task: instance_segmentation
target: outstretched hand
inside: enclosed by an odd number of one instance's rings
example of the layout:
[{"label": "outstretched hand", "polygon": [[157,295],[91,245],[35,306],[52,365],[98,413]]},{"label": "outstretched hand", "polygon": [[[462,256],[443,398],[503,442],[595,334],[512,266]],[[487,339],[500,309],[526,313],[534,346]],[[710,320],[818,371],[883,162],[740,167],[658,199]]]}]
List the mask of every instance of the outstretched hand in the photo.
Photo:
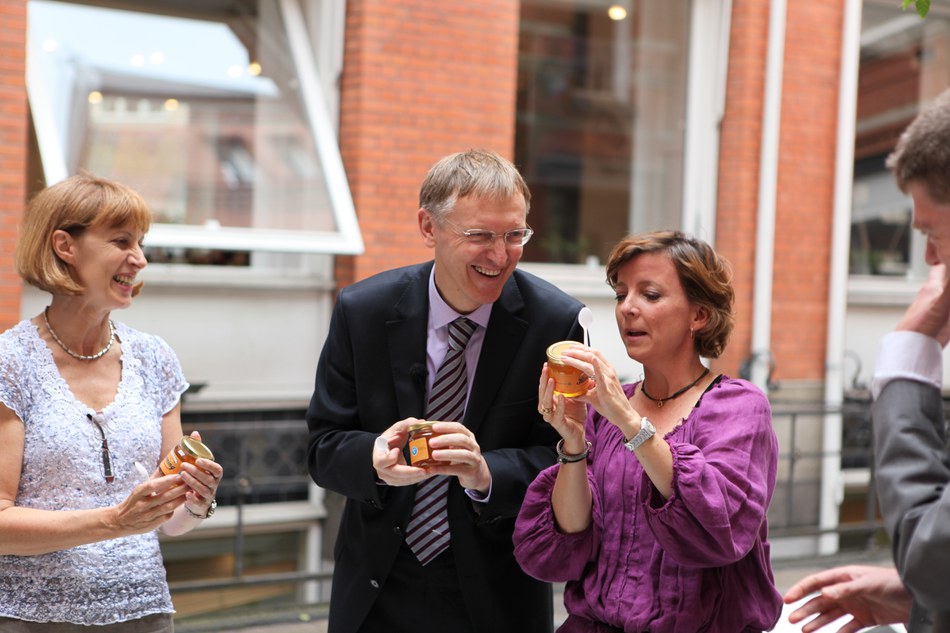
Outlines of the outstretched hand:
[{"label": "outstretched hand", "polygon": [[784,603],[792,604],[815,592],[820,592],[790,614],[789,621],[794,625],[811,616],[815,616],[802,627],[803,633],[813,633],[845,616],[852,616],[837,631],[841,633],[854,633],[867,627],[908,622],[910,615],[911,599],[894,568],[856,565],[850,565],[829,569],[806,577],[791,587],[784,597]]}]

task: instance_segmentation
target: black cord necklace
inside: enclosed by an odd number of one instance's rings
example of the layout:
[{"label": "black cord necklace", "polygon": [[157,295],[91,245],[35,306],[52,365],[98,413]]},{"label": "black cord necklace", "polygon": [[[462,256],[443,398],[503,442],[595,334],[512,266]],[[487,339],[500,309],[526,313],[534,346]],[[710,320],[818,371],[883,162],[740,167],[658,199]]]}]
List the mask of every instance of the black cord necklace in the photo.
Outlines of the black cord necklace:
[{"label": "black cord necklace", "polygon": [[645,388],[645,380],[641,382],[640,388],[644,396],[650,400],[656,403],[657,407],[662,407],[665,402],[674,399],[688,391],[699,383],[710,372],[709,368],[704,368],[704,371],[700,374],[701,375],[688,385],[672,394],[663,398],[657,398],[650,395]]}]

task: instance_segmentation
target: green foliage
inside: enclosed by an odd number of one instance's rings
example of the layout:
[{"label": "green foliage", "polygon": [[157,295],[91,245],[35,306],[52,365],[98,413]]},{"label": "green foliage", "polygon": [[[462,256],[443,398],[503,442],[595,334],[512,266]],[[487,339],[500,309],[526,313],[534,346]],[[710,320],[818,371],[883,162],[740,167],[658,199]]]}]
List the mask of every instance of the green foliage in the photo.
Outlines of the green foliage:
[{"label": "green foliage", "polygon": [[931,0],[902,0],[902,9],[906,10],[910,6],[913,1],[917,12],[920,16],[922,18],[926,17],[929,11],[931,3]]}]

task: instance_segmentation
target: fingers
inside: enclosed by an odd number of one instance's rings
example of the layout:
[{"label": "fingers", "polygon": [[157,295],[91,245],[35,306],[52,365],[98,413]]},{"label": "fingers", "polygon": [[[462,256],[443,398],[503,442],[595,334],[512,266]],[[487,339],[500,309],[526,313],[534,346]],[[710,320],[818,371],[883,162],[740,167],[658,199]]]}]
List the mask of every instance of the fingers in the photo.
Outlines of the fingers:
[{"label": "fingers", "polygon": [[183,463],[181,472],[182,480],[189,488],[197,494],[201,501],[208,503],[211,499],[215,498],[217,489],[223,476],[223,467],[218,463],[200,457],[194,465],[187,463]]},{"label": "fingers", "polygon": [[841,586],[854,578],[854,566],[844,566],[822,571],[805,577],[790,588],[786,593],[783,599],[786,604],[790,604],[799,600],[810,594],[820,591],[827,594],[835,584],[834,591],[841,591]]},{"label": "fingers", "polygon": [[393,486],[403,486],[415,484],[430,476],[424,469],[411,466],[407,464],[402,451],[408,440],[408,430],[411,425],[421,421],[416,418],[408,418],[395,423],[385,431],[375,438],[372,451],[372,464],[378,479],[388,485]]},{"label": "fingers", "polygon": [[809,600],[790,613],[789,617],[789,621],[793,623],[797,623],[802,621],[811,616],[822,613],[828,610],[832,607],[832,602],[820,594],[813,597]]},{"label": "fingers", "polygon": [[416,418],[408,418],[397,422],[384,431],[374,439],[372,460],[374,467],[378,470],[406,462],[402,456],[402,448],[408,440],[408,430],[411,425],[421,421]]},{"label": "fingers", "polygon": [[937,338],[940,343],[945,346],[950,335],[950,288],[947,276],[947,267],[943,264],[938,264],[931,267],[927,280],[918,292],[895,329],[913,331]]},{"label": "fingers", "polygon": [[[815,616],[801,627],[802,633],[814,633],[843,617],[850,615],[834,601],[826,598],[822,595],[817,595],[789,614],[788,621],[793,624],[803,622],[810,617]],[[856,626],[856,621],[852,618],[840,629],[839,633],[859,630],[862,626]]]},{"label": "fingers", "polygon": [[[474,463],[479,460],[480,450],[478,443],[470,429],[457,422],[447,422],[441,421],[435,423],[432,428],[435,435],[429,439],[429,446],[432,450],[434,459],[456,463]],[[438,450],[439,454],[434,453]]]},{"label": "fingers", "polygon": [[136,486],[131,496],[137,494],[141,496],[155,496],[163,494],[171,490],[184,494],[187,491],[178,491],[177,488],[182,483],[181,474],[178,473],[170,475],[162,475],[151,478]]},{"label": "fingers", "polygon": [[538,411],[547,421],[553,410],[554,380],[550,376],[548,364],[544,363],[539,381],[538,403]]},{"label": "fingers", "polygon": [[130,533],[142,533],[156,528],[169,518],[176,508],[184,503],[190,488],[182,484],[184,480],[180,473],[151,479],[135,487],[130,495],[115,508],[115,523]]}]

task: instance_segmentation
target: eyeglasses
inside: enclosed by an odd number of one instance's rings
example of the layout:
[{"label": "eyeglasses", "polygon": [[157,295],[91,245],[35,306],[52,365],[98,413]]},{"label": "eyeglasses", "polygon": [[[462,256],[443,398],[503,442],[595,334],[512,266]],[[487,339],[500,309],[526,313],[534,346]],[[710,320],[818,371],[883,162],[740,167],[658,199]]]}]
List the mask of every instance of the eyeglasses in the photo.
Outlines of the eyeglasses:
[{"label": "eyeglasses", "polygon": [[100,447],[102,459],[102,473],[107,483],[111,483],[115,480],[112,468],[112,460],[107,437],[103,428],[98,421],[94,418],[92,414],[87,413],[87,418],[95,425],[99,432],[101,437],[101,445]]},{"label": "eyeglasses", "polygon": [[534,232],[531,228],[513,229],[500,234],[489,230],[479,229],[463,229],[446,219],[441,220],[452,227],[455,232],[464,237],[466,242],[475,246],[484,247],[492,246],[497,238],[502,237],[507,247],[520,247],[525,245],[530,239]]}]

